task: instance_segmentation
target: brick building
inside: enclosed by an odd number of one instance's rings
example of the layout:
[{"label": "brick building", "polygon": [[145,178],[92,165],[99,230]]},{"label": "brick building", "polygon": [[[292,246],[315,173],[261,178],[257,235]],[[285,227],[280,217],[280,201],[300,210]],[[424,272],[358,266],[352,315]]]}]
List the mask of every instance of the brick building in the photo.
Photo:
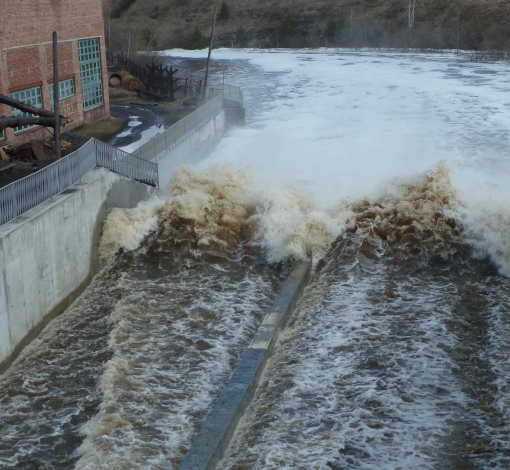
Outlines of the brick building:
[{"label": "brick building", "polygon": [[[58,37],[60,113],[72,119],[73,123],[66,126],[65,130],[109,116],[108,81],[105,53],[104,30],[101,0],[0,0],[0,93],[48,110],[52,110],[53,86],[52,32],[57,31]],[[34,139],[43,139],[52,135],[42,126],[25,126],[21,128],[10,128],[0,133],[0,145],[8,142],[18,145]],[[0,116],[22,114],[17,110],[0,104]]]}]

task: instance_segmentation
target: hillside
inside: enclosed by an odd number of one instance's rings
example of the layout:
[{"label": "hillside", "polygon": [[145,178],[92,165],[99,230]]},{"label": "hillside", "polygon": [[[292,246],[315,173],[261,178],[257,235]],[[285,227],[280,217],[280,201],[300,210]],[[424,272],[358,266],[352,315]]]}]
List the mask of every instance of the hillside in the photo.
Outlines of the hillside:
[{"label": "hillside", "polygon": [[[277,2],[270,0],[225,0],[228,10],[228,19],[217,18],[214,42],[217,46],[290,47],[347,46],[352,47],[407,47],[489,49],[505,50],[510,47],[510,0],[416,0],[414,24],[410,29],[405,0],[284,0]],[[204,46],[203,35],[208,40],[215,3],[220,8],[221,1],[205,0],[104,0],[106,33],[111,42],[110,50],[161,49],[177,47],[192,48]]]}]

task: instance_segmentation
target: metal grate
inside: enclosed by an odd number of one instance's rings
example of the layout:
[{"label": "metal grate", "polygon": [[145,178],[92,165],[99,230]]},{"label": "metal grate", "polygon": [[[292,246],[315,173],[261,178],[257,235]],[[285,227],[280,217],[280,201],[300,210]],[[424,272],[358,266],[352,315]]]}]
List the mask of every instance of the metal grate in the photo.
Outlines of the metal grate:
[{"label": "metal grate", "polygon": [[78,51],[79,55],[83,105],[85,110],[103,103],[102,82],[99,43],[99,38],[90,38],[78,41]]},{"label": "metal grate", "polygon": [[[42,103],[41,86],[29,88],[10,93],[11,97],[24,103],[40,108],[42,108]],[[36,116],[30,113],[23,112],[13,107],[12,112],[12,116]],[[16,127],[14,128],[14,132],[17,133],[31,128],[38,127],[38,125],[28,125]]]}]

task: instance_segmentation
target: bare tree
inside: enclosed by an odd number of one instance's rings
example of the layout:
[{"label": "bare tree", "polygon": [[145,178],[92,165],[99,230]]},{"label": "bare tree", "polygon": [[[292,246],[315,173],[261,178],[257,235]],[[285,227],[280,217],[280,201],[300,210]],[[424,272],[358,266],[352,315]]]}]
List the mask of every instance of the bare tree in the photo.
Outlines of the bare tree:
[{"label": "bare tree", "polygon": [[406,12],[405,13],[407,25],[411,30],[414,26],[415,22],[415,12],[416,0],[404,0]]},{"label": "bare tree", "polygon": [[456,48],[456,52],[458,55],[459,51],[460,31],[461,20],[460,13],[460,12],[458,13],[457,24],[457,29]]},{"label": "bare tree", "polygon": [[113,0],[105,0],[103,4],[104,20],[105,18],[104,24],[105,24],[107,40],[107,48],[111,50],[111,21],[113,9]]}]

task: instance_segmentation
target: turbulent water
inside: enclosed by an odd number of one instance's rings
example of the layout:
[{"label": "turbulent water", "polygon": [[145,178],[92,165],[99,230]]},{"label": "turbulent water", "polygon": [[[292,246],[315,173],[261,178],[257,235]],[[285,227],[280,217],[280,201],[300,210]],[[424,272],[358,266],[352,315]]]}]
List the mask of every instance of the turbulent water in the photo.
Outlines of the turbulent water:
[{"label": "turbulent water", "polygon": [[449,187],[438,185],[434,195],[427,184],[421,187],[407,187],[398,201],[361,206],[357,215],[355,228],[338,238],[317,268],[315,277],[299,305],[292,324],[279,344],[254,401],[238,430],[238,434],[220,468],[237,469],[280,468],[383,469],[431,468],[442,469],[508,468],[510,464],[509,361],[506,353],[510,345],[510,282],[499,275],[489,260],[474,260],[454,220],[444,219],[444,204],[451,204]]},{"label": "turbulent water", "polygon": [[212,255],[196,258],[176,248],[156,253],[151,249],[121,255],[98,275],[85,294],[63,315],[51,323],[42,335],[26,350],[1,380],[0,466],[20,468],[170,468],[180,461],[205,416],[224,386],[288,271],[286,267],[274,268],[261,263],[240,248],[229,257]]},{"label": "turbulent water", "polygon": [[[458,147],[453,161],[442,162],[435,156],[428,168],[397,175],[378,190],[346,195],[344,185],[332,185],[320,168],[324,162],[315,154],[316,175],[301,168],[302,177],[289,185],[260,183],[261,168],[268,160],[246,164],[219,162],[219,153],[232,154],[244,137],[249,142],[257,132],[265,133],[262,122],[272,111],[284,116],[267,83],[257,88],[253,68],[236,61],[236,75],[246,91],[248,109],[258,101],[261,111],[250,118],[250,128],[225,139],[212,157],[199,168],[179,167],[165,192],[131,210],[113,210],[105,222],[100,247],[102,268],[84,294],[34,341],[0,379],[0,468],[154,469],[177,468],[297,258],[313,261],[313,275],[267,368],[258,391],[219,468],[234,469],[298,468],[303,469],[477,469],[510,467],[510,402],[508,350],[510,346],[510,251],[508,241],[510,214],[505,196],[461,192],[455,182],[460,168],[474,168],[481,151],[477,143],[467,157]],[[279,101],[299,99],[306,73],[302,70],[290,85],[275,81]],[[325,205],[317,202],[322,176],[328,193],[339,193]],[[500,161],[495,136],[487,141],[496,161]],[[286,156],[275,151],[274,160],[294,161],[295,154]],[[285,86],[296,87],[295,95],[282,93]],[[354,183],[364,185],[364,174],[359,173]],[[333,98],[334,86],[322,85]]]}]

